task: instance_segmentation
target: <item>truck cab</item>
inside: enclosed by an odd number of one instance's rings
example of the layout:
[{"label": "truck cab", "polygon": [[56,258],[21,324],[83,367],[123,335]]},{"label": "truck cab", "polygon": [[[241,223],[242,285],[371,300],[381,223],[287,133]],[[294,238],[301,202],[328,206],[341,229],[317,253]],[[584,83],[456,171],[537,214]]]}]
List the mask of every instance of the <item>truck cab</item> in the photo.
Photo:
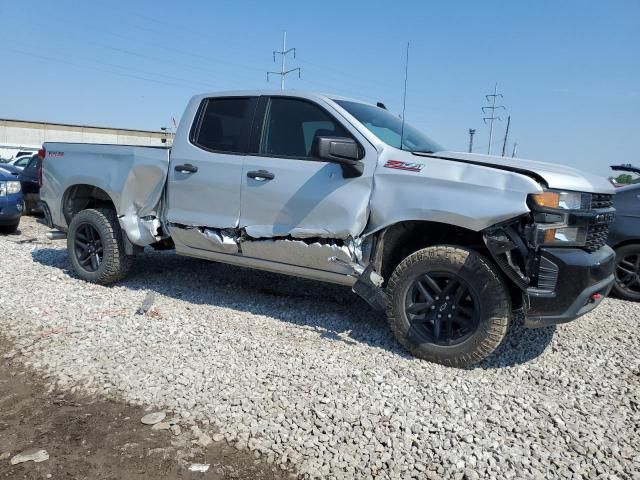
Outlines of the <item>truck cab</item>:
[{"label": "truck cab", "polygon": [[106,284],[123,278],[133,255],[145,246],[175,247],[176,253],[350,286],[375,308],[385,311],[394,336],[415,356],[452,366],[465,366],[482,360],[500,345],[517,310],[528,326],[541,326],[570,321],[595,308],[609,290],[613,281],[614,253],[605,243],[614,212],[611,203],[613,189],[607,181],[567,167],[525,160],[450,152],[382,107],[340,97],[300,92],[245,91],[197,95],[187,105],[171,149],[75,144],[45,144],[41,196],[48,224],[68,233],[70,258],[80,278]]}]

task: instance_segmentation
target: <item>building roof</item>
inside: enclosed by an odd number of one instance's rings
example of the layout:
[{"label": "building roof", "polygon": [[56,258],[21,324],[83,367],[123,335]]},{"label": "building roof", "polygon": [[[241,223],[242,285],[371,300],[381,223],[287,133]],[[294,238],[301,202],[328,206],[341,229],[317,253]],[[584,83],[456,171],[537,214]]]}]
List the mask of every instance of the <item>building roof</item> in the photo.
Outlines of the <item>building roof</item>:
[{"label": "building roof", "polygon": [[64,123],[40,121],[17,119],[0,118],[0,122],[27,123],[31,124],[46,125],[79,128],[88,128],[104,130],[114,130],[131,132],[146,133],[159,134],[163,135],[172,134],[169,131],[136,129],[113,127],[90,125],[68,124]]}]

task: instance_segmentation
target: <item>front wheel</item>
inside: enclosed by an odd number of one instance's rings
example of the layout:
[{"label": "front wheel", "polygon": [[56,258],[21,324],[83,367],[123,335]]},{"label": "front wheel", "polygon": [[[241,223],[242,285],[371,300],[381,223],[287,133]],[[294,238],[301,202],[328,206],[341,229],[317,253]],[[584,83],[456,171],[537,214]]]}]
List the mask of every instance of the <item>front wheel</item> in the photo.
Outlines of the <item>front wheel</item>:
[{"label": "front wheel", "polygon": [[511,312],[510,300],[506,287],[487,259],[474,251],[458,247],[437,246],[423,249],[411,254],[400,263],[393,273],[388,283],[387,290],[390,297],[387,313],[389,324],[398,341],[416,357],[449,366],[462,367],[474,364],[484,359],[498,347],[507,333]]},{"label": "front wheel", "polygon": [[129,270],[132,262],[132,257],[125,255],[122,233],[114,210],[103,208],[105,209],[89,209],[81,211],[74,216],[69,226],[67,237],[67,246],[73,268],[81,279],[91,282],[104,285],[113,283],[125,277]]},{"label": "front wheel", "polygon": [[613,291],[620,297],[626,300],[636,301],[640,301],[640,244],[629,244],[616,249],[616,261],[615,282],[613,286]]}]

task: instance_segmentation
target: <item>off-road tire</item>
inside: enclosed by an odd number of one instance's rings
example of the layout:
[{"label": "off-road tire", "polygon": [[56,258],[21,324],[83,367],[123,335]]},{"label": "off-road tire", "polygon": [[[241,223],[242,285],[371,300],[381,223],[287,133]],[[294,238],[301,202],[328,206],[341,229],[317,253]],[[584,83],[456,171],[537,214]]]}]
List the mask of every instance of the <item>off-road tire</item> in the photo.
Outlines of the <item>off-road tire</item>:
[{"label": "off-road tire", "polygon": [[[387,293],[389,297],[387,316],[390,327],[397,340],[415,357],[448,366],[465,367],[478,363],[491,354],[500,344],[507,333],[511,316],[511,304],[508,290],[492,265],[486,258],[472,250],[451,246],[435,246],[420,250],[406,257],[395,269],[387,285]],[[425,273],[438,271],[454,274],[461,278],[476,295],[480,314],[478,326],[471,336],[458,345],[444,346],[433,343],[421,343],[416,341],[416,336],[411,333],[411,324],[405,309],[405,299],[408,290],[416,279]]]},{"label": "off-road tire", "polygon": [[[125,254],[122,232],[114,210],[106,208],[83,210],[75,215],[70,222],[67,234],[67,246],[70,259],[75,271],[79,277],[86,281],[103,285],[115,283],[127,275],[133,262],[133,257]],[[103,249],[103,258],[98,269],[93,272],[89,272],[81,266],[74,252],[77,227],[87,223],[94,227],[98,232],[102,241]]]},{"label": "off-road tire", "polygon": [[[615,249],[616,255],[616,279],[613,285],[612,289],[616,296],[625,300],[640,302],[640,293],[621,286],[619,282],[619,267],[618,265],[621,260],[630,255],[640,255],[640,244],[629,244]],[[635,284],[633,289],[640,287],[640,285]]]}]

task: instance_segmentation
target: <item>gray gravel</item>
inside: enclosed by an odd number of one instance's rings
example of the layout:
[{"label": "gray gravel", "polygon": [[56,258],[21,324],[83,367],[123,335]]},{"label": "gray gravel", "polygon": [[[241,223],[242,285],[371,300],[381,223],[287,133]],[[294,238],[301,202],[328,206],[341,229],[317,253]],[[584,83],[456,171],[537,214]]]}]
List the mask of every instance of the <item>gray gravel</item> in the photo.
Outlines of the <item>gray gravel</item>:
[{"label": "gray gravel", "polygon": [[[43,236],[44,229],[23,218],[25,235],[0,237],[0,329],[17,343],[10,355],[43,372],[52,384],[62,388],[118,397],[178,416],[201,442],[226,441],[301,475],[314,478],[569,478],[640,478],[640,305],[608,298],[599,309],[576,322],[553,329],[527,330],[517,328],[496,354],[477,369],[457,370],[412,359],[396,344],[383,320],[347,289],[176,256],[169,253],[152,253],[138,260],[129,279],[111,289],[82,282],[73,276],[63,241],[48,242]],[[154,302],[143,315],[136,313],[151,293]]]}]

